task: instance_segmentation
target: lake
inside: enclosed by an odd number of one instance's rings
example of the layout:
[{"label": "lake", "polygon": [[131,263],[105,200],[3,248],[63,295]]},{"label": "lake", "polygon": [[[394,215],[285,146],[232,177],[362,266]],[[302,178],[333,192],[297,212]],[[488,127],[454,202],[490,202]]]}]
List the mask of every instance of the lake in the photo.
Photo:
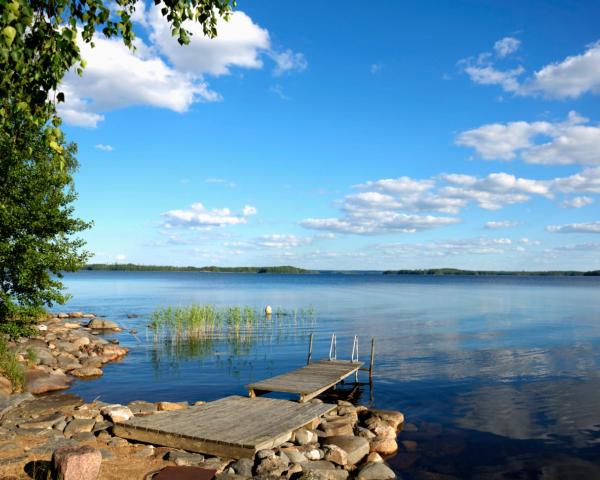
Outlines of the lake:
[{"label": "lake", "polygon": [[[345,385],[333,396],[352,395],[359,403],[403,411],[410,426],[398,438],[417,442],[416,451],[403,451],[387,461],[406,479],[479,478],[542,479],[555,478],[600,478],[600,277],[433,277],[369,274],[270,275],[179,272],[117,272],[85,271],[65,276],[65,284],[72,297],[67,306],[55,310],[94,312],[138,332],[117,334],[121,344],[131,349],[124,361],[107,366],[101,379],[77,382],[71,390],[85,398],[124,403],[134,400],[210,400],[232,394],[246,394],[244,384],[300,367],[306,362],[308,335],[314,333],[314,358],[328,357],[331,333],[336,333],[338,358],[350,358],[354,334],[359,338],[359,358],[368,362],[370,339],[376,338],[374,387]],[[306,319],[274,318],[269,326],[234,339],[220,336],[195,345],[167,344],[146,327],[151,313],[159,306],[209,303],[218,306],[247,305],[261,309],[266,305],[292,310],[313,307],[314,315]]]}]

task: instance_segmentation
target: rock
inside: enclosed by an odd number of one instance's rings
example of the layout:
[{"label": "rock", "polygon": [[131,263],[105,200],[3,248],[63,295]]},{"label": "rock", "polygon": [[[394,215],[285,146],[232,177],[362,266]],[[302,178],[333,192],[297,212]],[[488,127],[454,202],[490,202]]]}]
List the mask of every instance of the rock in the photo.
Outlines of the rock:
[{"label": "rock", "polygon": [[126,439],[118,437],[112,437],[107,443],[109,446],[114,447],[124,447],[129,445],[129,443]]},{"label": "rock", "polygon": [[115,455],[109,450],[104,448],[100,449],[100,450],[102,457],[103,460],[111,460],[115,458]]},{"label": "rock", "polygon": [[104,330],[121,331],[120,327],[114,322],[103,319],[95,318],[91,319],[87,325],[87,327],[96,330]]},{"label": "rock", "polygon": [[70,371],[70,374],[76,377],[83,378],[95,377],[102,376],[103,372],[100,368],[88,367],[82,367],[80,368],[76,368]]},{"label": "rock", "polygon": [[177,466],[197,466],[205,460],[204,456],[200,454],[187,452],[178,450],[171,450],[165,455],[164,459],[170,461],[174,462]]},{"label": "rock", "polygon": [[395,438],[383,437],[376,437],[370,440],[370,451],[379,453],[383,455],[390,455],[394,453],[398,450],[398,445]]},{"label": "rock", "polygon": [[80,328],[81,324],[77,322],[65,322],[64,325],[65,328],[70,329],[76,329]]},{"label": "rock", "polygon": [[267,458],[271,458],[275,456],[276,455],[274,450],[270,449],[262,449],[264,450],[259,450],[256,454],[256,458],[261,460]]},{"label": "rock", "polygon": [[374,433],[377,437],[392,438],[396,438],[397,434],[397,430],[393,427],[387,423],[382,423],[384,424],[378,422],[369,426],[369,430]]},{"label": "rock", "polygon": [[29,349],[32,353],[36,360],[36,364],[46,365],[54,368],[57,364],[57,360],[52,354],[51,350],[45,346],[43,347],[29,347]]},{"label": "rock", "polygon": [[56,315],[57,318],[62,319],[69,318],[69,315],[67,313],[61,312]]},{"label": "rock", "polygon": [[83,318],[84,316],[83,312],[71,312],[68,314],[68,318]]},{"label": "rock", "polygon": [[141,445],[143,446],[138,446],[135,450],[134,455],[138,457],[146,458],[149,457],[154,456],[155,448],[153,445]]},{"label": "rock", "polygon": [[32,394],[28,392],[24,392],[3,397],[0,396],[0,418],[3,418],[5,414],[18,407],[23,403],[34,398]]},{"label": "rock", "polygon": [[73,354],[79,353],[79,348],[72,343],[68,341],[64,341],[60,340],[62,341],[57,341],[55,342],[56,350],[60,352],[64,352],[68,353]]},{"label": "rock", "polygon": [[199,400],[194,402],[194,406],[198,406],[206,404],[206,402],[204,401]]},{"label": "rock", "polygon": [[252,477],[253,472],[252,472],[254,464],[252,459],[243,458],[238,460],[231,466],[236,474],[246,477]]},{"label": "rock", "polygon": [[326,451],[324,459],[338,465],[344,466],[348,464],[348,460],[346,451],[335,445],[326,445]]},{"label": "rock", "polygon": [[314,461],[322,459],[324,455],[323,454],[319,449],[315,448],[308,450],[304,452],[304,456],[309,460]]},{"label": "rock", "polygon": [[358,480],[392,480],[396,479],[396,475],[390,468],[383,463],[376,462],[378,463],[369,463],[360,470],[357,477]]},{"label": "rock", "polygon": [[285,448],[281,450],[286,454],[290,461],[290,462],[298,464],[306,461],[307,459],[305,455],[296,448],[294,447],[288,447],[290,448]]},{"label": "rock", "polygon": [[0,375],[0,395],[10,395],[12,392],[12,384],[10,380],[4,376]]},{"label": "rock", "polygon": [[220,457],[214,457],[205,460],[201,465],[202,468],[216,470],[218,474],[223,471],[231,462],[231,460],[219,458]]},{"label": "rock", "polygon": [[369,463],[379,463],[384,462],[383,458],[376,452],[371,452],[367,457],[366,462]]},{"label": "rock", "polygon": [[272,477],[279,477],[287,470],[289,463],[287,456],[273,456],[262,459],[256,468],[256,474],[260,476],[261,475]]},{"label": "rock", "polygon": [[417,449],[417,442],[416,442],[412,440],[402,440],[401,443],[405,450],[409,452],[415,452]]},{"label": "rock", "polygon": [[317,434],[313,431],[302,428],[295,432],[295,439],[296,443],[300,445],[304,445],[317,442],[318,438]]},{"label": "rock", "polygon": [[81,336],[73,341],[72,344],[78,348],[79,349],[90,344],[90,340],[89,338],[85,336]]},{"label": "rock", "polygon": [[371,417],[377,417],[389,423],[393,428],[398,429],[399,425],[403,423],[405,419],[403,414],[401,412],[388,410],[369,410]]},{"label": "rock", "polygon": [[188,408],[189,406],[190,405],[186,402],[173,402],[163,401],[157,403],[156,406],[159,412],[160,411],[173,411]]},{"label": "rock", "polygon": [[344,450],[347,454],[347,465],[354,465],[361,461],[365,456],[369,454],[370,448],[369,441],[361,437],[349,436],[336,436],[332,437],[327,437],[327,445],[334,445]]},{"label": "rock", "polygon": [[60,447],[54,451],[52,460],[57,477],[63,480],[96,480],[99,474],[102,460],[102,456],[100,451],[90,446],[74,446]]},{"label": "rock", "polygon": [[66,372],[79,368],[82,366],[76,358],[70,354],[64,353],[58,355],[57,359],[59,367]]},{"label": "rock", "polygon": [[97,368],[101,367],[103,363],[101,358],[96,356],[97,357],[85,357],[80,359],[80,362],[83,367],[86,367]]},{"label": "rock", "polygon": [[71,438],[72,439],[78,442],[96,441],[96,438],[93,433],[89,432],[79,432],[74,434]]},{"label": "rock", "polygon": [[142,416],[152,414],[157,411],[157,406],[153,403],[145,401],[139,400],[129,402],[128,406],[132,413],[137,416]]},{"label": "rock", "polygon": [[129,313],[128,315],[127,313],[127,318],[131,319],[136,318],[137,318],[141,315],[133,313]]},{"label": "rock", "polygon": [[65,419],[65,416],[60,413],[55,413],[50,415],[22,423],[18,424],[19,429],[25,429],[29,430],[34,429],[49,429],[53,428],[56,424]]},{"label": "rock", "polygon": [[110,441],[112,437],[111,436],[106,430],[102,430],[98,432],[97,431],[96,437],[97,441],[98,441],[106,443]]},{"label": "rock", "polygon": [[96,422],[92,430],[93,433],[97,433],[110,428],[114,425],[112,424],[114,423],[106,421],[102,420],[103,421],[96,421]]},{"label": "rock", "polygon": [[73,419],[68,423],[63,432],[65,437],[69,438],[78,433],[85,432],[92,432],[93,428],[95,424],[95,420],[91,419]]},{"label": "rock", "polygon": [[376,437],[375,433],[374,433],[367,429],[359,426],[357,429],[358,436],[368,439],[371,439]]},{"label": "rock", "polygon": [[350,474],[346,470],[340,469],[336,469],[333,463],[323,460],[322,461],[308,462],[301,464],[303,474],[300,478],[303,480],[315,479],[316,480],[346,480]]},{"label": "rock", "polygon": [[323,432],[319,436],[325,437],[347,435],[353,435],[353,422],[352,418],[348,417],[336,417],[330,420],[326,420],[322,422],[320,427]]},{"label": "rock", "polygon": [[28,369],[25,373],[25,389],[31,393],[37,394],[66,389],[70,387],[70,380],[65,374],[50,374],[38,369]]},{"label": "rock", "polygon": [[104,416],[109,418],[113,423],[119,422],[123,422],[128,420],[134,415],[129,408],[122,405],[114,404],[116,405],[109,405],[102,408],[101,412]]}]

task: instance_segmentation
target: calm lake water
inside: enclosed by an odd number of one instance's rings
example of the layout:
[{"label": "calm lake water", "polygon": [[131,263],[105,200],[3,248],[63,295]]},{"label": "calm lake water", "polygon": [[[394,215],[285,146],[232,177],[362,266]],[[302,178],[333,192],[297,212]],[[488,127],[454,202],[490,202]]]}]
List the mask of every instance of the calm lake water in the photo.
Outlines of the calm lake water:
[{"label": "calm lake water", "polygon": [[[600,478],[600,277],[443,277],[389,276],[370,274],[273,275],[136,272],[83,272],[67,275],[64,281],[73,298],[63,310],[81,310],[102,315],[138,332],[118,334],[121,344],[130,348],[130,354],[120,363],[108,365],[102,379],[77,382],[71,390],[89,400],[95,398],[122,403],[134,400],[209,400],[232,394],[246,394],[244,384],[302,366],[306,361],[308,333],[315,333],[313,358],[328,357],[331,332],[337,335],[338,358],[350,358],[354,335],[359,335],[359,359],[367,361],[370,338],[376,338],[376,358],[373,390],[366,385],[354,392],[348,384],[337,395],[353,394],[359,402],[383,408],[400,409],[415,427],[401,433],[399,440],[411,439],[417,441],[417,452],[401,452],[388,461],[406,479],[481,478],[515,479]],[[201,345],[172,347],[154,341],[153,332],[146,327],[150,313],[158,306],[189,304],[195,302],[219,306],[248,305],[262,309],[268,304],[290,309],[314,306],[314,319],[294,322],[286,319],[240,339],[216,338]]]}]

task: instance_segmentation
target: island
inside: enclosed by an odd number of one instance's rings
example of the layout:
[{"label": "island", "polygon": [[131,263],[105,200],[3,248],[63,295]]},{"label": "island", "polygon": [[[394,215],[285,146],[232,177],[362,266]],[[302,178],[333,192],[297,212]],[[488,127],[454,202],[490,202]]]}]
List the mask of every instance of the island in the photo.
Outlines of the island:
[{"label": "island", "polygon": [[431,269],[419,269],[387,270],[382,273],[386,275],[420,275],[443,276],[600,276],[600,270],[590,271],[512,271],[480,270],[467,270],[451,268],[435,268]]},{"label": "island", "polygon": [[246,273],[269,274],[318,274],[318,271],[305,269],[287,265],[281,266],[238,267],[229,267],[207,266],[200,267],[188,266],[143,265],[128,263],[119,263],[111,264],[98,263],[94,264],[88,264],[81,270],[118,271],[159,271],[164,272],[168,271],[175,272],[193,272],[216,273]]}]

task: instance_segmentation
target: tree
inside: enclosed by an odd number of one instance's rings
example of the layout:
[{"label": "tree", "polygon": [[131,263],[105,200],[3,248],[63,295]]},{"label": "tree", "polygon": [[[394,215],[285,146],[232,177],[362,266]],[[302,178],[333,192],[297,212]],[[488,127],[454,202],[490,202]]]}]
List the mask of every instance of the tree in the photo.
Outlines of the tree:
[{"label": "tree", "polygon": [[[15,118],[15,132],[7,129],[0,132],[0,282],[0,312],[1,328],[13,336],[27,332],[27,325],[41,314],[45,306],[64,302],[66,298],[61,289],[60,277],[63,271],[72,271],[83,265],[88,257],[81,249],[83,241],[72,236],[90,225],[74,217],[72,202],[76,198],[72,174],[77,167],[75,144],[58,144],[61,153],[49,146],[46,137],[51,127],[40,128],[30,121]],[[56,168],[56,158],[60,155],[64,165],[64,169]]]},{"label": "tree", "polygon": [[[76,197],[72,174],[77,169],[76,146],[66,142],[55,104],[66,100],[60,89],[60,82],[69,70],[74,69],[81,75],[85,67],[79,48],[81,42],[93,43],[94,36],[119,37],[132,49],[135,36],[132,18],[139,0],[64,0],[0,0],[0,328],[14,335],[22,333],[29,322],[41,314],[45,306],[66,301],[60,280],[63,271],[72,271],[81,267],[89,256],[81,250],[84,242],[74,236],[91,225],[74,217],[73,201]],[[218,17],[227,19],[236,0],[153,0],[170,24],[172,33],[182,45],[189,43],[191,33],[185,27],[186,21],[199,22],[206,36],[215,37]]]}]

